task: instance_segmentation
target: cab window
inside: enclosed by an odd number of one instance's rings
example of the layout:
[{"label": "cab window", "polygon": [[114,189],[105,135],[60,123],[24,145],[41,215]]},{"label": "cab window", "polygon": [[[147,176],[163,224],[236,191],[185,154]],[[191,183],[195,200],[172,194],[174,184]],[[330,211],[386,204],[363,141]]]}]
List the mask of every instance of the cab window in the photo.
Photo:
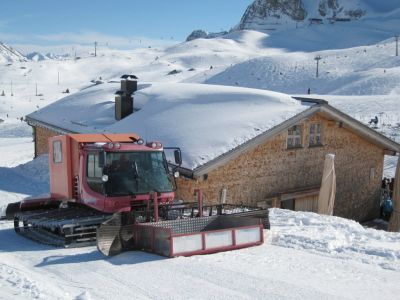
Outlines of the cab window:
[{"label": "cab window", "polygon": [[89,153],[87,159],[87,182],[89,186],[92,190],[96,192],[101,193],[103,192],[102,175],[102,169],[99,165],[99,153]]}]

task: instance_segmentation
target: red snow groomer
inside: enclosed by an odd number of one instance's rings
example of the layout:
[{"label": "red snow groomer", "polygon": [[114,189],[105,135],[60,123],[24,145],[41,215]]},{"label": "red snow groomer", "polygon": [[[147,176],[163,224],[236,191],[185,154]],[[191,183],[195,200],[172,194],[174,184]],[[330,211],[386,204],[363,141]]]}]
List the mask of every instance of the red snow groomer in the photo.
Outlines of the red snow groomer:
[{"label": "red snow groomer", "polygon": [[[185,255],[207,253],[259,244],[263,242],[261,219],[266,227],[268,211],[260,209],[227,205],[204,206],[202,202],[201,191],[198,191],[198,202],[175,201],[174,197],[176,171],[182,162],[181,152],[179,148],[165,148],[158,142],[145,143],[137,134],[70,134],[51,137],[49,143],[50,195],[27,198],[20,202],[10,204],[6,211],[6,218],[14,220],[15,232],[42,243],[64,247],[73,247],[97,244],[99,250],[106,255],[113,255],[129,249],[142,249],[168,256]],[[175,163],[168,163],[164,150],[170,151]]]}]

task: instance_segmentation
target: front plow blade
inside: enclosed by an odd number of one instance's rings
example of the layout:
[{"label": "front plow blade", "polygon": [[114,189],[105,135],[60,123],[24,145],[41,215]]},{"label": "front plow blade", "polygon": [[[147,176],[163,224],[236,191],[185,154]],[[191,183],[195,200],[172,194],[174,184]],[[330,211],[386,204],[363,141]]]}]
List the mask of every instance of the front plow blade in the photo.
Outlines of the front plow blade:
[{"label": "front plow blade", "polygon": [[97,231],[97,247],[100,252],[107,256],[113,256],[125,251],[132,250],[134,249],[133,220],[131,216],[127,213],[116,213],[111,219],[101,224]]}]

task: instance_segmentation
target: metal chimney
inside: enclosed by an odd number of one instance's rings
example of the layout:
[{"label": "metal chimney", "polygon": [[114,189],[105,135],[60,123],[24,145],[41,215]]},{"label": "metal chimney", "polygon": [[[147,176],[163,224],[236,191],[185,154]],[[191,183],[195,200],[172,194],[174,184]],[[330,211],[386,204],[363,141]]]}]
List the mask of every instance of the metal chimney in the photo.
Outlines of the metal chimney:
[{"label": "metal chimney", "polygon": [[124,75],[122,76],[121,77],[121,90],[130,95],[134,93],[137,89],[137,80],[138,78],[134,75]]},{"label": "metal chimney", "polygon": [[120,120],[133,113],[134,109],[133,102],[133,94],[137,89],[137,80],[138,78],[134,75],[122,75],[121,78],[121,89],[115,93],[115,119]]}]

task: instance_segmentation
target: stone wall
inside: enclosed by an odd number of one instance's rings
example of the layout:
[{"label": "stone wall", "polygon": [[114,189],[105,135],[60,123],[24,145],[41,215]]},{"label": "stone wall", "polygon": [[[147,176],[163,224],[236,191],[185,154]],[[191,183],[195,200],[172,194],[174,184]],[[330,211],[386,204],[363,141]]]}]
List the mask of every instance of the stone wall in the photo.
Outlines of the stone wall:
[{"label": "stone wall", "polygon": [[52,137],[53,136],[59,135],[60,134],[56,132],[42,127],[35,126],[34,132],[35,136],[35,155],[46,154],[48,153],[48,138]]},{"label": "stone wall", "polygon": [[[258,202],[288,190],[320,185],[326,153],[335,153],[335,164],[337,179],[337,190],[334,213],[336,215],[361,221],[377,216],[379,212],[379,194],[383,169],[384,154],[382,149],[357,135],[318,114],[300,123],[302,127],[302,143],[303,147],[289,150],[286,146],[287,140],[287,131],[283,132],[256,148],[240,155],[235,159],[209,173],[203,178],[196,180],[191,180],[183,178],[178,178],[178,186],[177,197],[184,200],[194,199],[194,189],[198,188],[202,189],[205,195],[205,203],[218,203],[222,188],[227,188],[227,200],[231,203],[244,203],[248,205],[254,205]],[[321,134],[323,146],[308,147],[309,129],[311,123],[318,123],[322,124]]]}]

